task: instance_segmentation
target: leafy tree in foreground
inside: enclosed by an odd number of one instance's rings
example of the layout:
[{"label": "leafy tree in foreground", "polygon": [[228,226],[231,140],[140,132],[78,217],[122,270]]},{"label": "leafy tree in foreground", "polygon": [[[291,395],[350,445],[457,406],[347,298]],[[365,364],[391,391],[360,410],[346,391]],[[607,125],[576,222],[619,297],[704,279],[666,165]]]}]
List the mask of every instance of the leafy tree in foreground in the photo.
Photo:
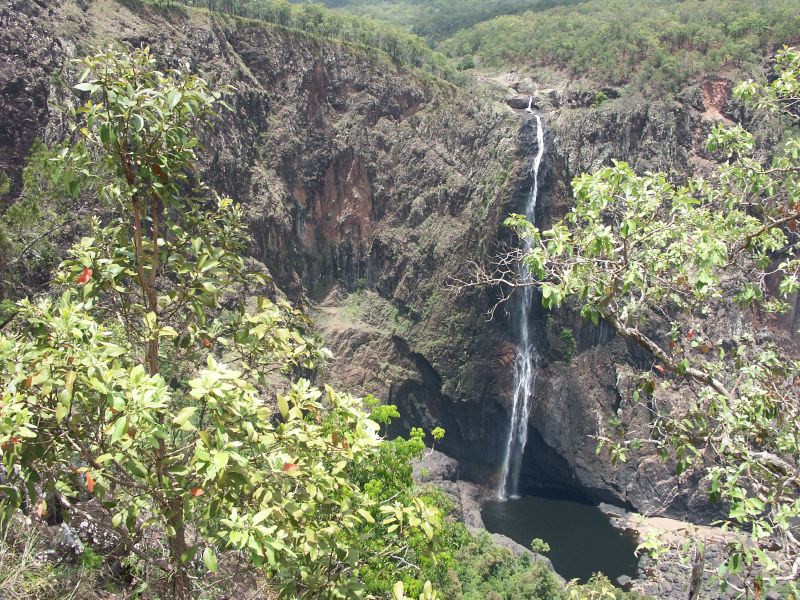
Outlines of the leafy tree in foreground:
[{"label": "leafy tree in foreground", "polygon": [[[267,572],[285,597],[351,598],[365,595],[361,574],[367,570],[389,592],[393,582],[416,569],[412,561],[426,552],[438,529],[438,513],[409,491],[409,478],[382,487],[369,477],[383,454],[377,423],[369,419],[359,399],[291,377],[309,371],[325,356],[302,315],[286,303],[257,298],[245,309],[236,299],[265,282],[264,276],[248,272],[241,256],[247,236],[240,208],[228,199],[211,199],[194,174],[199,129],[225,101],[200,78],[179,71],[159,72],[147,50],[127,54],[109,50],[86,58],[77,88],[88,99],[75,111],[77,144],[62,150],[52,162],[53,174],[75,192],[78,185],[96,187],[110,218],[92,221],[90,234],[75,245],[56,276],[61,296],[19,302],[17,317],[0,332],[0,453],[7,479],[0,492],[6,519],[26,501],[42,507],[38,493],[116,533],[140,563],[168,575],[175,599],[193,597],[196,577],[218,569],[218,551],[237,550]],[[95,510],[84,510],[76,500],[90,496]]]},{"label": "leafy tree in foreground", "polygon": [[[543,232],[517,214],[508,223],[530,241],[531,251],[502,259],[500,270],[478,277],[485,282],[538,286],[545,306],[553,309],[568,300],[578,306],[584,319],[608,322],[616,333],[644,349],[652,357],[653,370],[643,375],[641,388],[618,409],[620,418],[639,413],[652,416],[647,439],[625,439],[624,430],[601,439],[616,460],[626,460],[631,450],[646,442],[677,462],[679,470],[696,469],[708,480],[712,498],[721,499],[729,510],[725,526],[743,533],[732,546],[722,575],[738,577],[748,592],[757,595],[771,586],[790,586],[795,592],[800,563],[800,397],[800,365],[796,344],[783,331],[774,314],[788,310],[799,287],[797,223],[800,219],[800,143],[796,128],[800,115],[800,51],[786,48],[777,55],[775,80],[767,84],[741,83],[734,92],[739,98],[787,119],[786,139],[768,164],[754,158],[754,137],[740,127],[715,128],[709,138],[710,150],[723,152],[726,159],[714,179],[694,179],[675,185],[662,173],[637,175],[625,162],[573,180],[576,205],[567,216]],[[712,331],[719,311],[746,310],[754,332],[719,340]],[[521,281],[513,276],[517,259],[525,262],[532,278]]]}]

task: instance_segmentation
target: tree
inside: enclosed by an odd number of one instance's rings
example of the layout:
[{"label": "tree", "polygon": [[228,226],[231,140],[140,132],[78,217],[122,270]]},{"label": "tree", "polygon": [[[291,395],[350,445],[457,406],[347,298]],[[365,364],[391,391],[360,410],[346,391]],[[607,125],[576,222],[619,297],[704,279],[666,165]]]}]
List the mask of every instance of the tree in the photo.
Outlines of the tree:
[{"label": "tree", "polygon": [[[175,70],[160,72],[147,49],[130,53],[107,50],[85,58],[76,88],[86,99],[74,112],[76,143],[64,147],[52,161],[53,177],[75,193],[82,187],[96,189],[103,202],[103,219],[92,218],[89,234],[73,246],[58,272],[53,296],[18,302],[16,317],[0,331],[0,452],[7,479],[0,492],[5,523],[24,503],[52,497],[55,507],[76,513],[119,536],[137,560],[168,575],[175,599],[192,598],[195,577],[218,569],[218,551],[237,551],[271,575],[284,597],[351,598],[365,594],[360,572],[368,568],[385,577],[385,589],[414,568],[413,559],[431,545],[439,525],[438,513],[410,492],[410,477],[378,491],[369,474],[383,455],[378,424],[369,418],[360,400],[326,387],[320,390],[304,378],[328,354],[311,333],[306,318],[285,301],[246,297],[248,290],[264,288],[269,276],[248,269],[242,256],[247,235],[240,208],[230,200],[211,196],[194,171],[202,128],[224,104],[224,90],[213,91],[201,77]],[[81,508],[80,497],[90,497],[102,514]]]},{"label": "tree", "polygon": [[[694,178],[676,185],[663,172],[638,175],[624,162],[574,179],[575,208],[550,228],[542,232],[522,216],[514,214],[508,221],[531,248],[502,258],[493,272],[479,273],[477,283],[499,283],[513,287],[538,286],[544,307],[554,309],[567,302],[595,324],[602,320],[649,355],[653,368],[642,376],[641,387],[618,409],[621,422],[636,411],[653,416],[645,440],[610,434],[600,438],[615,460],[626,460],[633,449],[646,442],[677,462],[678,470],[696,469],[709,482],[712,499],[723,499],[728,510],[725,526],[744,534],[731,546],[724,575],[738,575],[749,593],[788,583],[795,594],[800,562],[797,520],[800,515],[800,359],[791,335],[781,337],[774,315],[791,309],[789,302],[800,288],[797,225],[800,215],[800,144],[795,127],[800,121],[800,51],[788,47],[776,55],[776,78],[768,84],[742,83],[734,90],[737,97],[785,119],[785,139],[768,162],[756,158],[754,137],[740,127],[714,127],[707,145],[725,159],[714,178]],[[741,310],[754,323],[749,332],[721,339],[714,336],[713,314]],[[517,262],[524,262],[531,277],[519,280]]]}]

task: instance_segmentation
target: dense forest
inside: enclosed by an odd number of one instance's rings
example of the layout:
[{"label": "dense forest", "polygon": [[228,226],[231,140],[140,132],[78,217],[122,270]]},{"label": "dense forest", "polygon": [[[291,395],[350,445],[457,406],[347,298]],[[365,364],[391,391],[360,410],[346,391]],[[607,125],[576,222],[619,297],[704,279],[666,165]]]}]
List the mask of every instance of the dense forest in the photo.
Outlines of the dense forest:
[{"label": "dense forest", "polygon": [[451,80],[459,80],[458,74],[447,57],[431,48],[423,39],[406,29],[381,20],[326,9],[322,4],[310,3],[294,4],[286,0],[144,0],[160,6],[188,6],[202,8],[212,11],[260,20],[312,34],[336,39],[385,52],[393,59],[425,70],[440,78]]},{"label": "dense forest", "polygon": [[[423,37],[433,45],[450,37],[460,30],[469,28],[479,23],[501,15],[511,15],[531,11],[540,11],[554,6],[574,4],[580,0],[489,0],[478,2],[470,0],[408,0],[404,1],[390,0],[371,1],[367,0],[325,0],[324,4],[329,7],[382,20],[409,28],[413,32]],[[298,3],[303,0],[293,0]]]},{"label": "dense forest", "polygon": [[760,0],[746,3],[727,0],[690,0],[678,3],[668,0],[644,0],[625,4],[614,0],[591,0],[580,4],[513,16],[502,16],[458,33],[441,46],[452,57],[485,67],[496,68],[518,65],[532,68],[551,67],[565,71],[569,74],[617,84],[632,82],[646,92],[672,92],[683,82],[705,73],[744,72],[764,61],[765,53],[798,41],[800,22],[797,3],[790,0]]}]

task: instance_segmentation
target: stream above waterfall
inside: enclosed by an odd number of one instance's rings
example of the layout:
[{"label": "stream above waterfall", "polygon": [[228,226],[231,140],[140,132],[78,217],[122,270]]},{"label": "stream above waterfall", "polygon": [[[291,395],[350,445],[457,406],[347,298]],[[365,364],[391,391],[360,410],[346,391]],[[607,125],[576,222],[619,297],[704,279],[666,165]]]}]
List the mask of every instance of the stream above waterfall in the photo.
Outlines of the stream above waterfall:
[{"label": "stream above waterfall", "polygon": [[545,555],[552,561],[555,571],[568,580],[576,578],[585,583],[596,572],[602,572],[613,582],[621,575],[636,576],[638,561],[635,555],[636,543],[632,537],[613,527],[606,516],[594,505],[582,503],[558,493],[550,493],[545,496],[526,496],[503,501],[493,501],[486,504],[482,511],[482,517],[487,531],[504,535],[529,549],[534,538],[539,538],[550,544],[550,551]]}]

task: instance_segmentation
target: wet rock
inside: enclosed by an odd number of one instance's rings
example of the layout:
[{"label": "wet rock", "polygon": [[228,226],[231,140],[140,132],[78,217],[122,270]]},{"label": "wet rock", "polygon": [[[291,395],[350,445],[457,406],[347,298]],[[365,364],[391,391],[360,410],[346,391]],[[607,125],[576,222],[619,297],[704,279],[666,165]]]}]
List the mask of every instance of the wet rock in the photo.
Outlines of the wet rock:
[{"label": "wet rock", "polygon": [[598,508],[602,513],[610,518],[621,518],[625,517],[626,513],[625,509],[621,507],[606,503],[602,502],[598,504]]},{"label": "wet rock", "polygon": [[533,98],[534,102],[531,102],[532,96],[516,96],[507,99],[506,104],[513,109],[518,110],[527,110],[529,107],[534,110],[541,110],[541,105],[537,98]]},{"label": "wet rock", "polygon": [[622,575],[616,578],[616,582],[618,586],[622,589],[626,591],[631,591],[633,581],[632,578],[626,575]]}]

